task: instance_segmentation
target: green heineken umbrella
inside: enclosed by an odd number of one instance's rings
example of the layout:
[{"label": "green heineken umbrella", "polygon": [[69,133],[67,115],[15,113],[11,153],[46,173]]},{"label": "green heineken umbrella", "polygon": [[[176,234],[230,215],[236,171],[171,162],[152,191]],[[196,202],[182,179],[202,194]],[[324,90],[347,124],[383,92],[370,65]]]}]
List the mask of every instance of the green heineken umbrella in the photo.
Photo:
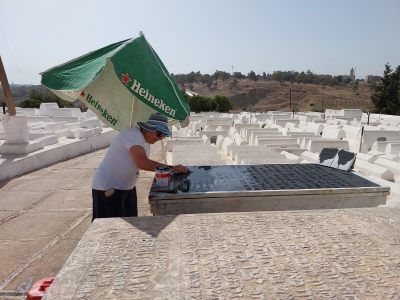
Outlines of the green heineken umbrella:
[{"label": "green heineken umbrella", "polygon": [[182,94],[158,56],[142,34],[138,38],[121,41],[82,56],[48,70],[42,73],[42,84],[50,89],[61,98],[68,101],[80,100],[84,103],[106,123],[116,130],[121,130],[135,126],[137,121],[146,121],[151,114],[157,111],[174,120],[185,120],[190,114],[189,107]]}]

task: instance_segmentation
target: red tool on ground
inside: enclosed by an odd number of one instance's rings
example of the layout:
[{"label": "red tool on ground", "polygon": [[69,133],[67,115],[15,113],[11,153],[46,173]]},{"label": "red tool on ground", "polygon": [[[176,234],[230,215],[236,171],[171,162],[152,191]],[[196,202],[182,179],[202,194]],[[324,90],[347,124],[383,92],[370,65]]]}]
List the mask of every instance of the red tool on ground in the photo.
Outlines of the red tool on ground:
[{"label": "red tool on ground", "polygon": [[38,281],[34,284],[27,294],[27,300],[41,300],[44,295],[46,291],[50,286],[54,280],[54,277],[47,277],[49,278],[45,278]]}]

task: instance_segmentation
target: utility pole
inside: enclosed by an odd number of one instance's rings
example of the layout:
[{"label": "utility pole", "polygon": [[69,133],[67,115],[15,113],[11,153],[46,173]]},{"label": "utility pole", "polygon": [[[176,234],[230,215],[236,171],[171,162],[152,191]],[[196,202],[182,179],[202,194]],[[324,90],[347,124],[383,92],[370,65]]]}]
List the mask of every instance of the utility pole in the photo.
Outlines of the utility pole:
[{"label": "utility pole", "polygon": [[0,55],[0,82],[2,86],[5,97],[6,102],[8,109],[9,115],[14,116],[16,115],[16,112],[14,104],[13,99],[8,81],[3,64]]},{"label": "utility pole", "polygon": [[289,89],[289,111],[293,110],[292,109],[292,98],[291,95],[292,97],[291,89]]}]

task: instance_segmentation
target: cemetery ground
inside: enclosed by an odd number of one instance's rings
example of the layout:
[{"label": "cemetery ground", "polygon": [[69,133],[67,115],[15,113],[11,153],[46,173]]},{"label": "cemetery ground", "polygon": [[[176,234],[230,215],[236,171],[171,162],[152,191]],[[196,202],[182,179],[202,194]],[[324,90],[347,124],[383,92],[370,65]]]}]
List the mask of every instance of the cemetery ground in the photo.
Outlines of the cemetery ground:
[{"label": "cemetery ground", "polygon": [[[321,163],[325,166],[335,168],[335,157],[320,158],[323,148],[335,148],[357,153],[354,169],[360,176],[364,176],[385,188],[380,195],[367,195],[375,198],[373,205],[358,202],[366,200],[349,195],[348,200],[357,200],[357,207],[368,207],[383,204],[390,186],[390,192],[384,208],[350,209],[354,205],[336,206],[332,208],[344,208],[345,210],[338,210],[307,212],[288,212],[290,214],[306,216],[314,213],[324,220],[327,214],[339,214],[327,223],[315,224],[311,222],[304,230],[312,232],[319,232],[318,226],[326,227],[327,234],[312,236],[328,240],[315,241],[314,253],[327,250],[334,260],[344,257],[345,261],[334,261],[335,266],[330,267],[344,274],[351,275],[350,281],[356,288],[353,292],[357,295],[365,295],[369,290],[363,288],[376,283],[375,295],[399,295],[400,287],[395,277],[399,275],[398,247],[400,239],[398,237],[398,207],[400,207],[400,133],[398,129],[400,125],[398,117],[386,115],[364,114],[358,109],[350,109],[338,111],[327,109],[324,114],[311,112],[293,114],[289,112],[274,111],[263,114],[243,112],[237,115],[208,113],[191,115],[188,127],[171,126],[173,137],[167,140],[164,154],[161,147],[158,143],[152,147],[152,158],[161,162],[166,153],[167,164],[182,164],[192,166],[251,165],[279,164],[281,169],[288,165]],[[103,149],[48,166],[42,156],[38,159],[44,167],[30,173],[5,181],[0,181],[0,258],[2,262],[0,269],[0,299],[24,299],[24,292],[37,280],[58,274],[57,279],[70,269],[69,264],[64,264],[72,251],[81,261],[88,257],[91,265],[97,269],[107,265],[109,261],[103,255],[94,255],[95,251],[90,243],[84,246],[75,247],[84,235],[82,242],[89,237],[103,242],[93,244],[104,254],[111,248],[107,246],[111,239],[105,245],[97,231],[98,226],[90,226],[92,205],[90,183],[94,172],[107,150]],[[265,225],[277,229],[278,238],[284,238],[289,252],[282,256],[277,252],[283,260],[280,264],[284,273],[292,268],[287,269],[286,261],[291,260],[292,250],[300,244],[287,239],[292,233],[282,234],[281,227],[274,226],[269,215],[286,220],[287,212],[266,212],[264,216]],[[148,198],[153,172],[143,172],[137,184],[139,216],[151,216]],[[363,279],[353,277],[343,263],[351,265],[358,261],[353,258],[363,254],[356,251],[367,249],[367,253],[377,253],[376,249],[380,251],[372,262],[367,256],[360,260],[368,262],[356,266],[384,266],[382,276],[388,282],[376,281],[377,276],[373,273],[375,269],[357,269],[357,276],[368,276]],[[74,129],[64,122],[50,122],[52,131],[43,132],[46,124],[42,124],[36,133],[37,126],[31,126],[32,140],[36,139],[38,134],[51,134],[58,133],[63,136],[69,134],[69,130],[76,129],[80,132],[86,130],[82,125],[87,126],[86,122],[74,124]],[[82,274],[90,271],[84,263],[72,261],[84,273],[74,276],[67,272],[67,278],[75,278],[84,293],[90,292],[92,288],[97,291],[96,285],[103,286],[103,276],[98,276],[95,281],[85,281]],[[134,218],[133,222],[141,228],[163,228],[149,224],[162,219],[169,223],[170,217],[157,216],[148,218]],[[112,284],[115,292],[124,285],[118,278],[125,277],[133,280],[131,284],[141,286],[142,281],[135,280],[143,274],[136,274],[138,268],[132,268],[132,277],[119,274],[117,279]],[[181,279],[175,281],[170,290],[175,293],[180,290],[174,287],[185,285],[181,280],[192,280],[191,268],[184,269],[188,274],[178,275]],[[309,270],[310,292],[327,292],[320,286],[322,282],[312,281],[316,274],[313,270]],[[199,214],[178,216],[171,229],[184,219],[191,220],[196,218],[209,230],[207,223],[202,222],[205,217]],[[372,239],[384,240],[387,246],[353,239],[355,236],[364,237],[365,229]],[[232,223],[232,219],[214,213],[216,219],[215,223],[217,232],[222,232],[219,224],[226,221],[228,228]],[[265,242],[277,251],[274,236],[256,234],[255,238],[266,238]],[[267,294],[285,289],[294,282],[285,286],[285,282],[281,280],[282,286],[274,289],[262,286]],[[54,291],[70,291],[70,287],[62,288],[52,284],[53,296],[49,299],[61,299]],[[187,187],[193,186],[197,189],[207,188],[207,181],[193,181]],[[330,224],[336,224],[337,218],[344,227],[335,227],[337,238],[330,240],[332,236]],[[205,238],[204,242],[212,241],[218,244],[221,240],[208,238],[213,232],[203,235],[199,230],[199,240]],[[215,249],[225,249],[231,242],[236,245],[236,230],[232,230],[235,238],[225,240],[225,246]],[[167,262],[161,253],[161,260],[151,259],[147,262],[154,262],[163,268]],[[246,224],[249,214],[240,206],[239,214]],[[162,234],[172,233],[174,239],[185,231],[180,227],[182,232],[168,230]],[[139,237],[140,252],[129,251],[130,258],[142,251],[142,246],[147,249]],[[246,290],[244,295],[261,295],[261,290]],[[238,280],[247,280],[251,268],[246,265],[244,272],[245,277]],[[223,182],[221,179],[234,177],[219,174],[217,180],[210,183]],[[318,268],[325,266],[317,257],[313,264]],[[284,174],[293,178],[300,175],[291,170]],[[162,238],[151,242],[160,243],[160,249],[166,249]],[[241,260],[252,257],[244,253],[235,257]],[[35,110],[35,116],[31,116],[29,120],[33,123],[40,117]],[[342,288],[347,287],[343,278],[336,282]],[[307,255],[310,247],[306,246],[303,254],[296,252],[302,257]],[[133,233],[122,230],[122,236],[130,237]],[[183,258],[187,251],[181,247],[182,252],[176,257]],[[309,199],[326,200],[326,197],[312,196]],[[189,244],[192,240],[190,229],[186,238]],[[172,259],[170,266],[180,264],[176,259]],[[307,209],[321,208],[320,202]],[[381,255],[389,248],[393,250],[390,254]],[[116,263],[115,256],[109,256],[111,263]],[[338,292],[347,295],[349,290],[343,289]],[[320,177],[307,173],[318,182]],[[352,214],[359,215],[359,219],[353,221]],[[83,137],[74,137],[74,140],[85,141]],[[75,152],[68,157],[73,157],[82,154]],[[302,296],[306,290],[302,288],[295,293],[301,292]],[[340,215],[344,211],[350,215],[344,217]],[[252,274],[261,277],[260,270]],[[170,278],[167,272],[163,272],[164,278]],[[293,278],[292,274],[285,277],[289,281]],[[339,151],[337,155],[337,167],[340,160]],[[343,197],[333,199],[342,203]],[[253,182],[239,182],[253,186]],[[386,260],[390,255],[390,261],[380,261],[382,257]],[[278,182],[285,176],[277,175]],[[257,285],[264,282],[258,277]],[[297,210],[296,206],[284,209]],[[293,223],[289,228],[299,228]],[[342,245],[337,246],[337,241],[343,241]],[[303,260],[297,267],[303,268]],[[253,208],[250,213],[261,210]],[[255,247],[260,247],[260,243],[256,241]],[[99,219],[94,225],[104,222]],[[328,284],[327,288],[338,289]],[[130,293],[128,288],[121,293]],[[69,154],[63,148],[62,154]],[[55,108],[60,114],[65,112]],[[114,278],[107,273],[106,278]],[[63,129],[59,132],[61,126],[68,127]],[[171,245],[180,244],[172,241]],[[117,242],[117,247],[124,244]],[[124,298],[131,299],[131,294]],[[318,250],[321,245],[326,248]],[[273,256],[262,256],[267,259]],[[187,256],[188,262],[193,259]],[[46,158],[52,153],[47,152]],[[21,110],[21,115],[27,111]],[[209,266],[214,263],[204,263]],[[140,294],[134,294],[140,299]],[[222,261],[230,258],[231,254]]]},{"label": "cemetery ground", "polygon": [[[92,202],[90,185],[92,176],[95,170],[100,163],[107,149],[103,149],[98,151],[77,157],[21,176],[10,180],[0,181],[0,259],[2,267],[0,269],[0,299],[24,299],[24,285],[29,287],[36,281],[46,277],[55,276],[59,271],[91,223],[92,211]],[[137,184],[138,190],[138,202],[139,216],[150,215],[150,211],[147,197],[154,173],[142,171]],[[156,144],[152,148],[152,159],[162,160],[161,146]]]}]

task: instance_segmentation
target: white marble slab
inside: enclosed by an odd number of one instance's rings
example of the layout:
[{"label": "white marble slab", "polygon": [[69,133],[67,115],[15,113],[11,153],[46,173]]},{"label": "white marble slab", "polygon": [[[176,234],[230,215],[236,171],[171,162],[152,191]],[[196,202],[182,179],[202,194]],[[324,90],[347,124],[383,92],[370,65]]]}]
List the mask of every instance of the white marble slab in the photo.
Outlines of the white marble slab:
[{"label": "white marble slab", "polygon": [[266,212],[169,216],[116,219],[98,219],[93,222],[61,270],[43,299],[252,299],[400,299],[400,209],[376,208],[371,209],[351,209],[316,211]]}]

